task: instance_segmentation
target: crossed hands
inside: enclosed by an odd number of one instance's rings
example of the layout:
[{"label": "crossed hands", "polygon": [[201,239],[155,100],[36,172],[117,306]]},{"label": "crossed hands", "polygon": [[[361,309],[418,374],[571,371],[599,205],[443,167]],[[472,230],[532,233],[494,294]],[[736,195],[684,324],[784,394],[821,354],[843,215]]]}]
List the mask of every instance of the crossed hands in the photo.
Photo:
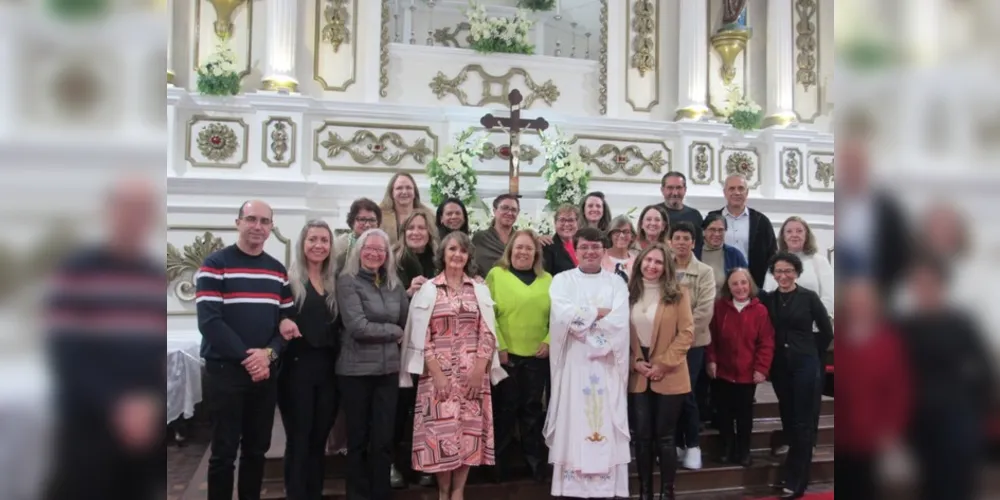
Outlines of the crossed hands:
[{"label": "crossed hands", "polygon": [[[451,384],[447,377],[443,373],[433,376],[432,380],[434,391],[434,396],[437,401],[446,401],[453,395],[453,391],[459,390]],[[475,399],[481,397],[483,393],[482,388],[485,374],[478,370],[474,370],[467,374],[466,384],[468,388],[465,396],[470,399]]]},{"label": "crossed hands", "polygon": [[667,368],[663,365],[658,363],[651,363],[647,361],[635,361],[634,368],[636,372],[652,381],[661,381],[667,372]]},{"label": "crossed hands", "polygon": [[[717,378],[718,370],[717,363],[711,362],[706,365],[706,370],[709,377],[713,379]],[[757,371],[754,371],[753,376],[753,383],[758,384],[762,383],[766,381],[766,375],[763,374]]]},{"label": "crossed hands", "polygon": [[270,375],[270,361],[267,349],[247,349],[248,356],[241,363],[251,376],[253,382],[259,382],[268,379]]}]

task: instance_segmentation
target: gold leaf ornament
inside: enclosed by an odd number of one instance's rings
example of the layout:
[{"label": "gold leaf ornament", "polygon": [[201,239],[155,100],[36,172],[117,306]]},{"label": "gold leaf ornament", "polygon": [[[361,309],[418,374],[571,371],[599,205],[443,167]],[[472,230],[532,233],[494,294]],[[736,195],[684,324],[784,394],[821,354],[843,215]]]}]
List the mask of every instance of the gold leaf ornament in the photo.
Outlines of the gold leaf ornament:
[{"label": "gold leaf ornament", "polygon": [[194,276],[204,261],[210,254],[223,248],[224,244],[221,239],[206,231],[202,236],[198,236],[192,244],[184,246],[182,250],[178,250],[173,244],[167,243],[166,271],[168,283],[178,282],[174,285],[174,292],[178,299],[184,301],[191,301],[195,299],[196,287]]},{"label": "gold leaf ornament", "polygon": [[730,155],[726,162],[726,169],[727,175],[740,175],[748,180],[752,178],[756,170],[753,158],[748,154],[744,152],[737,152]]},{"label": "gold leaf ornament", "polygon": [[218,162],[225,161],[233,156],[239,146],[239,141],[235,133],[232,128],[222,123],[217,122],[209,124],[198,133],[197,142],[197,146],[202,155],[207,159],[211,161]]},{"label": "gold leaf ornament", "polygon": [[332,44],[334,52],[338,52],[342,44],[350,42],[351,33],[348,27],[348,21],[350,17],[347,7],[347,0],[332,0],[330,4],[324,9],[324,19],[325,23],[322,29],[322,41]]}]

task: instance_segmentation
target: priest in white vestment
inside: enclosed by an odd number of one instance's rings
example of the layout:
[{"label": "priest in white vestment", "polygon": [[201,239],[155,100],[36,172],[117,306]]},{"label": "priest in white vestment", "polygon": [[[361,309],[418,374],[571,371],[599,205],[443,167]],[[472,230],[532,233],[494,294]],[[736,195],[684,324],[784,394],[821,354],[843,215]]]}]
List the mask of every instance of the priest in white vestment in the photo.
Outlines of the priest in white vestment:
[{"label": "priest in white vestment", "polygon": [[626,401],[626,385],[628,378],[630,341],[628,291],[624,281],[613,273],[603,270],[601,264],[605,252],[603,235],[597,228],[583,228],[575,234],[574,249],[579,262],[578,268],[558,274],[551,284],[550,345],[551,394],[543,433],[549,449],[549,460],[554,466],[551,495],[585,498],[628,497],[630,451]]}]

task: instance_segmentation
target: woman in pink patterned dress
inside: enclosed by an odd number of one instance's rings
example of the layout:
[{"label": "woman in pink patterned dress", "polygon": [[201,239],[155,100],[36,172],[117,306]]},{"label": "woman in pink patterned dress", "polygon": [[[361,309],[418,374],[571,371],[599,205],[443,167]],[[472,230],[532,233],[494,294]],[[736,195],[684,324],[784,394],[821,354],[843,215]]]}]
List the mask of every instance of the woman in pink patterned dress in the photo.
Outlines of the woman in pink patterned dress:
[{"label": "woman in pink patterned dress", "polygon": [[[414,430],[412,460],[414,470],[437,475],[440,500],[462,500],[470,466],[494,465],[494,436],[490,387],[505,376],[497,357],[493,306],[487,288],[473,280],[472,243],[466,233],[452,232],[442,241],[436,260],[437,267],[445,270],[429,281],[414,295],[412,311],[415,315],[407,326],[404,342],[404,372],[420,373],[414,415]],[[409,377],[401,377],[401,384],[405,385]]]}]

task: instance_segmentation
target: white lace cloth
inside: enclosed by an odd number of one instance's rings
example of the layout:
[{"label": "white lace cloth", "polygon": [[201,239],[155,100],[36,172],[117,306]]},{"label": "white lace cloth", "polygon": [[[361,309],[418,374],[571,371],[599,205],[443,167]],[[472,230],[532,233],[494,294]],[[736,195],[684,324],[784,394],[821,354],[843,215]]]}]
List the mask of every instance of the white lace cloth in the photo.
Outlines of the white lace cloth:
[{"label": "white lace cloth", "polygon": [[194,414],[195,405],[202,400],[202,371],[203,361],[200,357],[200,347],[201,337],[199,333],[168,333],[167,346],[167,424],[182,416],[190,419]]}]

